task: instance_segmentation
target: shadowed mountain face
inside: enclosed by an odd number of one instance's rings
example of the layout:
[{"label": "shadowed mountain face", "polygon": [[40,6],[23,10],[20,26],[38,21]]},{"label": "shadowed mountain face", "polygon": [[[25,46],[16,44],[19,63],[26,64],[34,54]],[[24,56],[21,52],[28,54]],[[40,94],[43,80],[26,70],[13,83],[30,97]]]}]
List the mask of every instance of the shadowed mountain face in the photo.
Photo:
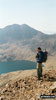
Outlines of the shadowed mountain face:
[{"label": "shadowed mountain face", "polygon": [[4,43],[6,41],[7,43],[9,38],[9,42],[11,40],[17,41],[18,40],[30,39],[34,37],[36,34],[37,36],[38,31],[34,30],[35,29],[28,27],[30,26],[24,25],[20,25],[22,26],[16,24],[12,25],[11,25],[4,28],[0,30],[0,41],[1,39]]},{"label": "shadowed mountain face", "polygon": [[37,30],[36,30],[25,24],[21,25],[20,25],[15,24],[11,25],[4,27],[6,28],[0,29],[0,61],[7,61],[8,58],[11,58],[13,60],[26,60],[24,59],[29,60],[34,60],[36,49],[39,45],[40,46],[43,48],[41,49],[45,49],[46,48],[49,52],[49,54],[55,54],[56,52],[56,34],[52,35],[47,35]]}]

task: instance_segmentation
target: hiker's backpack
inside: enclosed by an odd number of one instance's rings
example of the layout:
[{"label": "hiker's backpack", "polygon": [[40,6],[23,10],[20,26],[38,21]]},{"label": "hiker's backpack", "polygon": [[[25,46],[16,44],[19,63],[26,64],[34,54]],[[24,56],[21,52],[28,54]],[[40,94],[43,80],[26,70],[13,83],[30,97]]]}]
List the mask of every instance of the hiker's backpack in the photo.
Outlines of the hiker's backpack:
[{"label": "hiker's backpack", "polygon": [[46,62],[47,61],[48,53],[45,49],[43,52],[43,62]]}]

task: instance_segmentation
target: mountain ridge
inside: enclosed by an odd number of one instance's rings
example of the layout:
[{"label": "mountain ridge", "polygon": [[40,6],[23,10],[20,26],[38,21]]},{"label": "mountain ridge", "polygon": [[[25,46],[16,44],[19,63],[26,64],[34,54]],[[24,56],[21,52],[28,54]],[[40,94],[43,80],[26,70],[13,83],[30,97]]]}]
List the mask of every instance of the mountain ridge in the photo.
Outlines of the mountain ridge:
[{"label": "mountain ridge", "polygon": [[[0,54],[0,59],[5,59],[4,57],[10,58],[13,57],[11,58],[19,60],[23,59],[25,60],[34,59],[34,55],[35,57],[37,47],[39,47],[39,46],[43,49],[47,49],[48,53],[49,51],[49,55],[51,54],[56,55],[56,34],[52,35],[44,34],[44,33],[37,30],[28,25],[24,24],[21,25],[15,24],[7,26],[1,30],[0,28],[0,52],[1,56]],[[13,54],[12,52],[13,50]]]}]

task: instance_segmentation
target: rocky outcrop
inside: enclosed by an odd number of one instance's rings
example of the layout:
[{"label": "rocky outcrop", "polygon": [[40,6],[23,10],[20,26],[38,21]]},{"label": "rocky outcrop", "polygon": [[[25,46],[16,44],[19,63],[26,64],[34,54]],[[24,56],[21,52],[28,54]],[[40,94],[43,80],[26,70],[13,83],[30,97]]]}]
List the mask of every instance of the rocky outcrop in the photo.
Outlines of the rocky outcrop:
[{"label": "rocky outcrop", "polygon": [[[37,71],[35,71],[31,70],[33,71],[29,71],[27,72],[32,72],[30,73],[32,74],[28,73],[30,75],[25,75],[25,76],[18,79],[18,78],[17,76],[15,80],[11,80],[9,79],[7,83],[5,85],[1,86],[0,91],[0,100],[41,100],[40,95],[56,95],[56,81],[55,83],[56,79],[56,72],[54,69],[53,71],[51,70],[47,71],[43,73],[43,78],[42,76],[41,80],[38,80],[38,79],[35,73]],[[54,100],[56,98],[52,99]],[[42,100],[44,100],[43,98]],[[22,73],[23,75],[23,72]]]}]

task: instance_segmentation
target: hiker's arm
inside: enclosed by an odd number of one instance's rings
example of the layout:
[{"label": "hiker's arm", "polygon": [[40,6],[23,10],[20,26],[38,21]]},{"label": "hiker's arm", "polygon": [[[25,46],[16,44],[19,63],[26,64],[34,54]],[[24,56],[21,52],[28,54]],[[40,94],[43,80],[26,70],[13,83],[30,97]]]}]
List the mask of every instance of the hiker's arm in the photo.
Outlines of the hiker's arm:
[{"label": "hiker's arm", "polygon": [[34,57],[37,59],[39,55],[38,54]]}]

